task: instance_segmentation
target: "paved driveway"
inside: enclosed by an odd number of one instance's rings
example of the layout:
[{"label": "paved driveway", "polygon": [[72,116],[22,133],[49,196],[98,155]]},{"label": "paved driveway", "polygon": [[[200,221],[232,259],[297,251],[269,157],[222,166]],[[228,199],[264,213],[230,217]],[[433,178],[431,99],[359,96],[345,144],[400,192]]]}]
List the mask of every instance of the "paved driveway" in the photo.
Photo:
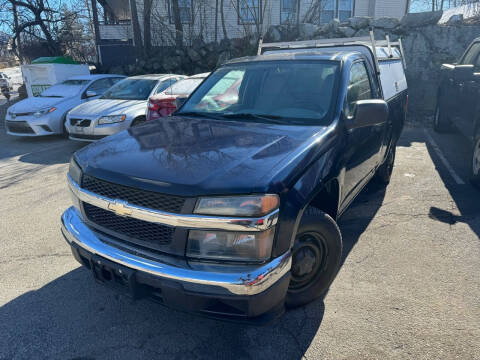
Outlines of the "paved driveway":
[{"label": "paved driveway", "polygon": [[[174,311],[146,301],[134,303],[95,283],[88,272],[74,261],[60,233],[59,216],[70,203],[65,181],[69,157],[81,145],[60,138],[20,139],[6,136],[0,123],[0,359],[214,359],[302,359],[480,359],[480,192],[465,183],[467,147],[454,135],[439,136],[419,129],[407,129],[400,142],[392,182],[386,191],[370,185],[341,220],[340,225],[344,238],[345,257],[343,265],[327,296],[303,308],[287,312],[279,321],[266,327],[254,327],[218,322]],[[453,173],[447,169],[445,162],[452,166]]]}]

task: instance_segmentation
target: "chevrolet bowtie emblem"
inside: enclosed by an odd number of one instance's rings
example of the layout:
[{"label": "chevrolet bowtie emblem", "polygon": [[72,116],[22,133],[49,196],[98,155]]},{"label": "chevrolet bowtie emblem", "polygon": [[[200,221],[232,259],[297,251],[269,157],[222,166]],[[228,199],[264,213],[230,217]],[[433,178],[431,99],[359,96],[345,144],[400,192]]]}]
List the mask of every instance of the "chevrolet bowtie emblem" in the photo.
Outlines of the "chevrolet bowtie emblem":
[{"label": "chevrolet bowtie emblem", "polygon": [[132,210],[127,208],[127,202],[119,200],[115,200],[113,203],[109,203],[108,205],[108,209],[112,211],[117,215],[124,217],[128,216],[132,214]]}]

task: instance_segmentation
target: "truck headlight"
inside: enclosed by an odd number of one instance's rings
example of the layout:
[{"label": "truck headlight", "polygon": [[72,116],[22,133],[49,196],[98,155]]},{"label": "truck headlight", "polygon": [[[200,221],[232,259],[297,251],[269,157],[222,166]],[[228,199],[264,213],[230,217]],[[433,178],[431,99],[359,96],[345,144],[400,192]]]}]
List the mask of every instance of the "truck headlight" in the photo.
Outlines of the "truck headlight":
[{"label": "truck headlight", "polygon": [[275,229],[276,228],[272,228],[263,232],[249,233],[193,230],[189,231],[187,250],[187,256],[193,258],[238,261],[251,261],[260,262],[270,259]]},{"label": "truck headlight", "polygon": [[[261,262],[269,259],[271,255],[273,240],[275,232],[275,228],[274,227],[262,232],[242,232],[191,230],[189,232],[187,248],[187,256],[194,258],[237,261],[250,261]],[[197,202],[194,212],[196,214],[219,216],[246,217],[262,217],[279,208],[279,199],[278,195],[270,194],[264,195],[253,195],[226,197],[216,197],[200,198]]]},{"label": "truck headlight", "polygon": [[72,155],[69,166],[68,174],[72,179],[74,181],[78,184],[80,185],[81,181],[82,173],[82,171],[80,167],[77,163],[73,156]]},{"label": "truck headlight", "polygon": [[44,115],[55,111],[56,109],[55,107],[51,107],[51,108],[42,109],[35,112],[34,111],[34,116],[35,116],[39,117]]},{"label": "truck headlight", "polygon": [[259,217],[268,214],[279,207],[279,199],[278,195],[268,194],[266,195],[253,195],[229,197],[218,197],[200,198],[197,202],[194,212],[196,214],[210,215],[229,216]]},{"label": "truck headlight", "polygon": [[116,115],[104,116],[99,119],[98,122],[99,126],[101,124],[108,124],[122,122],[126,119],[126,115],[122,114],[124,115]]}]

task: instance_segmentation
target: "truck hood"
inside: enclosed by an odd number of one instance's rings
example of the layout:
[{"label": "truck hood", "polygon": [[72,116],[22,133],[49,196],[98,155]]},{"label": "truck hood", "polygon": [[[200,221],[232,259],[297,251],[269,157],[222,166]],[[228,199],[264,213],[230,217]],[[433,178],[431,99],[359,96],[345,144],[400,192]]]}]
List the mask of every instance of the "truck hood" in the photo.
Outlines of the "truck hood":
[{"label": "truck hood", "polygon": [[91,101],[84,103],[74,108],[69,114],[70,116],[75,117],[96,117],[108,115],[114,115],[131,113],[139,109],[139,107],[146,111],[147,104],[147,100],[122,100],[100,99],[96,99]]},{"label": "truck hood", "polygon": [[84,172],[104,180],[161,192],[186,196],[213,194],[251,193],[271,191],[280,185],[284,186],[285,174],[291,175],[292,171],[283,171],[288,167],[295,167],[305,169],[306,164],[300,160],[318,143],[318,139],[326,132],[327,128],[319,126],[294,126],[259,123],[230,121],[202,120],[178,117],[171,117],[150,122],[124,131],[81,149],[75,155]]},{"label": "truck hood", "polygon": [[55,105],[66,100],[66,98],[60,97],[30,97],[15,104],[9,108],[9,111],[15,113],[29,113],[37,111],[43,109],[55,106]]}]

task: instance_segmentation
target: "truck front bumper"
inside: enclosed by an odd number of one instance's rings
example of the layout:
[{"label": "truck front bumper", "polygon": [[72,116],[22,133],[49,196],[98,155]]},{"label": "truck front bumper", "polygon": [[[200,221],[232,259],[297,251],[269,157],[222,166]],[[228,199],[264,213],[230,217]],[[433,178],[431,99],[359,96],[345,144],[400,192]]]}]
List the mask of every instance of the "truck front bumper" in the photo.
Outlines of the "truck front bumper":
[{"label": "truck front bumper", "polygon": [[135,298],[147,297],[174,308],[218,318],[231,320],[263,323],[268,321],[282,313],[284,301],[290,280],[291,254],[288,252],[266,264],[242,265],[169,261],[169,257],[157,256],[153,257],[139,256],[135,250],[110,245],[109,240],[105,235],[95,232],[84,223],[76,207],[71,207],[62,216],[62,233],[72,249],[74,257],[83,265],[90,269],[97,281],[119,288]]}]

